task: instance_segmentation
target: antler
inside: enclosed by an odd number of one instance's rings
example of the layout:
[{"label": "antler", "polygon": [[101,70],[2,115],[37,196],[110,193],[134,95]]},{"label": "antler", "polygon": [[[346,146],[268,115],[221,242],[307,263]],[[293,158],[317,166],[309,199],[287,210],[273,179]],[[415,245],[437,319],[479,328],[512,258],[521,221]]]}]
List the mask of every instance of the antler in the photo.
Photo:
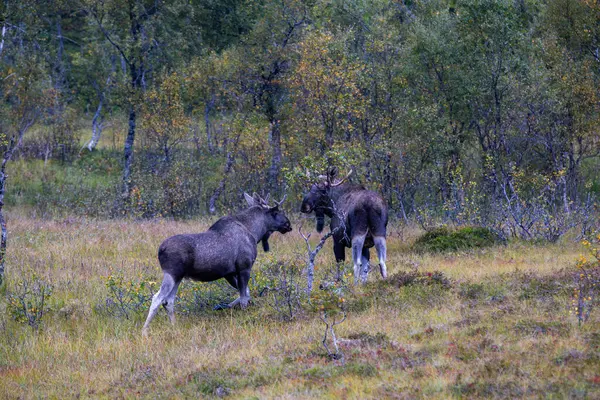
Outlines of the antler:
[{"label": "antler", "polygon": [[287,196],[287,194],[284,194],[283,198],[278,202],[276,200],[275,202],[277,206],[281,206],[281,205],[285,200]]},{"label": "antler", "polygon": [[341,180],[335,183],[330,183],[331,188],[332,187],[335,187],[341,185],[343,183],[352,175],[353,171],[352,168],[349,173]]},{"label": "antler", "polygon": [[264,208],[269,208],[268,203],[269,196],[268,194],[264,200],[260,195],[259,195],[255,192],[254,191],[253,196],[254,198],[258,204]]},{"label": "antler", "polygon": [[335,166],[331,167],[331,166],[327,168],[326,173],[325,175],[319,175],[318,178],[323,181],[325,181],[330,187],[333,183],[333,181],[338,172],[338,168]]},{"label": "antler", "polygon": [[[351,176],[353,172],[352,168],[350,171],[344,178],[335,182],[333,182],[333,178],[334,179],[338,172],[338,171],[337,167],[329,167],[327,171],[326,175],[318,175],[318,179],[325,182],[329,187],[335,187],[340,185],[346,181],[347,181],[350,176]],[[308,175],[308,171],[307,169],[307,173]]]}]

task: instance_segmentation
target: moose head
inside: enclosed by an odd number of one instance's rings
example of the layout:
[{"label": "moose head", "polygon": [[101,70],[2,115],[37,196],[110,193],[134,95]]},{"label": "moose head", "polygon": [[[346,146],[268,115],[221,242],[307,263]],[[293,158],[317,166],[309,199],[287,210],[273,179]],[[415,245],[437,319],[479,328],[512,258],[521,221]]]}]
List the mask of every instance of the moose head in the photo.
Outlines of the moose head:
[{"label": "moose head", "polygon": [[336,179],[338,172],[338,167],[329,167],[327,170],[325,175],[319,175],[319,181],[311,186],[310,190],[304,197],[302,202],[300,211],[307,214],[315,211],[317,222],[317,231],[321,233],[324,226],[324,216],[326,212],[331,210],[331,189],[341,185],[348,180],[352,173],[352,169],[343,179]]},{"label": "moose head", "polygon": [[261,241],[265,252],[269,252],[269,245],[268,240],[271,234],[276,231],[284,234],[292,230],[290,221],[285,214],[280,208],[281,204],[285,201],[286,195],[279,202],[275,201],[275,206],[268,205],[269,195],[264,198],[255,193],[251,196],[244,192],[244,196],[249,206],[259,208],[263,213],[264,222],[267,230],[263,237],[259,240]]}]

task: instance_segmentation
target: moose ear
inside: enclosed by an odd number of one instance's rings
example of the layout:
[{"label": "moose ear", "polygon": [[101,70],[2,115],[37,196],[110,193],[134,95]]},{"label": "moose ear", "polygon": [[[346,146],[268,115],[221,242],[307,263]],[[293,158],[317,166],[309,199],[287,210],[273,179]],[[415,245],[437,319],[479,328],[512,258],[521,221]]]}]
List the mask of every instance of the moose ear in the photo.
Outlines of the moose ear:
[{"label": "moose ear", "polygon": [[244,196],[249,206],[252,207],[256,205],[256,202],[254,198],[245,192],[244,191]]},{"label": "moose ear", "polygon": [[337,166],[332,166],[334,167],[330,167],[328,173],[329,179],[332,180],[336,177],[338,173],[338,169]]}]

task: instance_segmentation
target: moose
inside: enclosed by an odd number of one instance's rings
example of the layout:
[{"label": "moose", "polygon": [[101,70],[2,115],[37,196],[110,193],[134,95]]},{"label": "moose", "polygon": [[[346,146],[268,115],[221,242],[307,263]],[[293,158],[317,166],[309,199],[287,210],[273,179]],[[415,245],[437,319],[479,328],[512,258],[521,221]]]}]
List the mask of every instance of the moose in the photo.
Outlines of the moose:
[{"label": "moose", "polygon": [[319,233],[323,231],[325,215],[331,218],[330,228],[333,233],[333,249],[337,263],[345,261],[345,247],[352,248],[352,253],[355,283],[366,280],[369,268],[370,248],[375,246],[379,262],[380,272],[383,278],[387,278],[386,255],[386,231],[388,220],[388,211],[386,203],[380,195],[367,189],[361,185],[346,183],[353,170],[344,178],[340,180],[335,179],[338,172],[337,167],[328,168],[326,175],[319,175],[320,181],[312,185],[309,192],[303,198],[300,211],[307,214],[315,212],[317,223],[316,229]]},{"label": "moose", "polygon": [[249,207],[235,215],[222,217],[205,232],[196,234],[184,234],[172,236],[163,241],[158,250],[158,257],[163,273],[163,280],[159,291],[153,297],[149,312],[143,328],[143,333],[146,334],[149,324],[162,304],[165,308],[172,324],[175,324],[174,304],[178,286],[184,278],[205,282],[225,278],[229,284],[239,291],[239,297],[226,307],[233,307],[239,304],[243,308],[247,307],[250,299],[248,284],[252,267],[257,256],[257,243],[262,242],[264,251],[269,251],[268,239],[272,233],[277,231],[284,234],[292,230],[290,222],[280,207],[286,196],[272,207],[267,204],[268,196],[264,199],[255,194],[251,196],[243,193]]}]

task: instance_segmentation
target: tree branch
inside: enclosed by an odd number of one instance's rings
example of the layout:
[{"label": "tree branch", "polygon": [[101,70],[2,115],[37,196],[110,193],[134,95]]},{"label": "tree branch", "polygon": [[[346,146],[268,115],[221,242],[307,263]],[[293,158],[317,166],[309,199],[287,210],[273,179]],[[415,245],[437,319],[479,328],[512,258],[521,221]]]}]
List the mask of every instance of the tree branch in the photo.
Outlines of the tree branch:
[{"label": "tree branch", "polygon": [[100,18],[96,12],[91,8],[87,10],[93,16],[99,27],[106,39],[110,42],[113,47],[115,47],[124,59],[127,64],[130,64],[129,58],[128,58],[123,50],[119,44],[114,41],[104,26]]}]

